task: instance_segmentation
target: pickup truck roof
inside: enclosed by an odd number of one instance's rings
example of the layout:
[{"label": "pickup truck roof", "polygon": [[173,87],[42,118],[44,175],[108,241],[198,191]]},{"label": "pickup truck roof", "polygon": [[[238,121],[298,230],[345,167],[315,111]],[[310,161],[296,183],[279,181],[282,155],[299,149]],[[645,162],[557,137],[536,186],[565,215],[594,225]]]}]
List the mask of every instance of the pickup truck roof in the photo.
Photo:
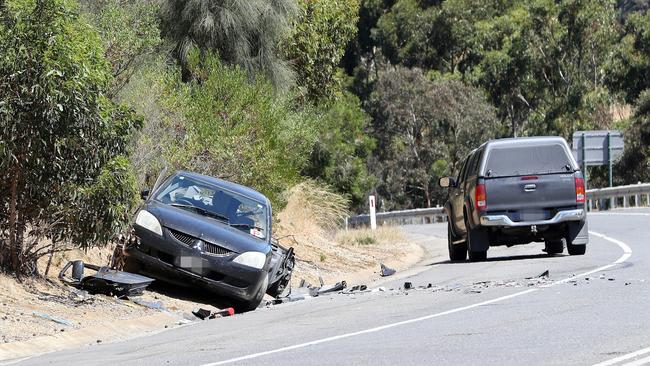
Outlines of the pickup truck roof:
[{"label": "pickup truck roof", "polygon": [[[520,138],[510,138],[491,140],[480,146],[477,150],[482,151],[478,175],[483,177],[506,176],[529,174],[560,173],[564,166],[568,165],[572,173],[581,169],[575,160],[565,139],[561,137],[522,137]],[[517,163],[525,163],[526,167],[519,167]]]}]

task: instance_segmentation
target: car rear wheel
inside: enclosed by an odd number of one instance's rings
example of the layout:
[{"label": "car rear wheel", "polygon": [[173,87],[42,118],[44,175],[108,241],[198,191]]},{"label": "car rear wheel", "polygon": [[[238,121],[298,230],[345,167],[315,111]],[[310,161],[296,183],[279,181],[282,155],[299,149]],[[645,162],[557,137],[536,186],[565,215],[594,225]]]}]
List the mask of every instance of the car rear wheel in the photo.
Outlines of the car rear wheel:
[{"label": "car rear wheel", "polygon": [[558,240],[546,240],[545,243],[545,252],[548,254],[559,254],[563,252],[564,248],[564,244],[562,240]]},{"label": "car rear wheel", "polygon": [[455,244],[453,242],[459,239],[453,234],[450,221],[448,224],[448,246],[449,256],[450,260],[454,262],[461,261],[465,261],[467,257],[467,242]]},{"label": "car rear wheel", "polygon": [[473,262],[484,261],[487,259],[487,249],[489,246],[489,236],[485,228],[477,227],[472,229],[466,219],[465,223],[467,230],[467,240],[468,252],[469,260]]}]

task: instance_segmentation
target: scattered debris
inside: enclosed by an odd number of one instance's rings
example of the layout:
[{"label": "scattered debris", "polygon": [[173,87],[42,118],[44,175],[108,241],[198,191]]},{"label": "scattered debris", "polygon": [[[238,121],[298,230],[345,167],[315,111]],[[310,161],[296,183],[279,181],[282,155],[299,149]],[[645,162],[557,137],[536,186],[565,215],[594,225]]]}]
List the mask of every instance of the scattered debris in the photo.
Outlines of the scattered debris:
[{"label": "scattered debris", "polygon": [[405,282],[404,285],[404,289],[407,290],[412,289],[413,287],[412,283],[410,282]]},{"label": "scattered debris", "polygon": [[235,315],[235,309],[231,308],[227,308],[222,310],[217,311],[213,311],[206,309],[199,308],[192,310],[192,314],[201,320],[210,319],[222,318],[227,316],[231,316]]},{"label": "scattered debris", "polygon": [[382,263],[380,263],[380,274],[383,278],[384,277],[390,276],[396,273],[396,270],[388,267],[386,266]]},{"label": "scattered debris", "polygon": [[275,305],[292,302],[303,300],[310,298],[312,298],[312,296],[299,294],[290,294],[286,296],[274,299],[268,302],[267,301],[267,305]]},{"label": "scattered debris", "polygon": [[384,287],[379,287],[377,288],[376,288],[370,291],[374,293],[377,292],[385,292],[386,290],[386,288]]},{"label": "scattered debris", "polygon": [[549,271],[548,269],[542,273],[536,277],[540,278],[548,278],[549,276]]},{"label": "scattered debris", "polygon": [[[140,295],[146,287],[154,281],[153,279],[136,274],[111,269],[107,267],[102,267],[90,264],[84,264],[81,260],[68,262],[59,273],[59,279],[66,284],[89,292],[93,294],[101,293],[120,298],[128,296]],[[89,268],[96,271],[94,275],[83,276],[84,268]],[[68,278],[64,275],[72,266],[72,278]]]},{"label": "scattered debris", "polygon": [[347,286],[347,285],[346,281],[342,281],[332,285],[322,286],[318,289],[317,294],[322,294],[334,292],[338,292],[344,290]]},{"label": "scattered debris", "polygon": [[73,323],[67,320],[60,318],[54,317],[50,315],[36,311],[32,311],[32,315],[38,317],[55,322],[56,323],[68,326],[72,326],[74,324]]},{"label": "scattered debris", "polygon": [[161,301],[147,301],[139,299],[129,299],[134,303],[151,309],[163,311],[167,311],[167,310],[163,305]]}]

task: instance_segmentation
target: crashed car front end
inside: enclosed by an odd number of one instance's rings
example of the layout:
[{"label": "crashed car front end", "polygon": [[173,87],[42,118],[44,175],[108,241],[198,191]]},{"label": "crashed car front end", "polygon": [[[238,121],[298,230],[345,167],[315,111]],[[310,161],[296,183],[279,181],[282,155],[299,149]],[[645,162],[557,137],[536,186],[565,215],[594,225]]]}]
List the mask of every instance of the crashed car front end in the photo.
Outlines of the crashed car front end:
[{"label": "crashed car front end", "polygon": [[[162,235],[154,233],[136,224],[133,228],[138,239],[135,245],[125,247],[125,255],[135,257],[143,266],[140,271],[163,280],[183,286],[198,286],[219,294],[244,300],[249,300],[253,298],[262,284],[263,277],[268,273],[268,265],[270,254],[258,253],[263,260],[261,267],[242,264],[235,260],[241,255],[218,245],[204,241],[180,231],[165,227],[161,229]],[[261,259],[255,259],[259,263]]]},{"label": "crashed car front end", "polygon": [[167,282],[185,286],[193,286],[245,302],[252,306],[259,302],[268,288],[275,284],[288,281],[293,264],[286,261],[288,253],[293,261],[292,251],[281,250],[271,242],[271,220],[270,203],[266,197],[251,189],[214,178],[186,172],[177,172],[168,178],[145,202],[137,214],[133,227],[136,239],[128,242],[124,247],[127,263],[137,263],[139,272]]}]

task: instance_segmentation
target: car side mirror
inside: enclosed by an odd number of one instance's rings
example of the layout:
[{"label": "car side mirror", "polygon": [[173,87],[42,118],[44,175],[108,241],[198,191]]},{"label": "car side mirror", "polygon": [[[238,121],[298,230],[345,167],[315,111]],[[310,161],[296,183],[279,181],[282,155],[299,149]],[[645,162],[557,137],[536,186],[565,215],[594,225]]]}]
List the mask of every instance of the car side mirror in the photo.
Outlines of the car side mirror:
[{"label": "car side mirror", "polygon": [[150,193],[151,192],[147,189],[140,191],[140,196],[142,200],[146,200]]},{"label": "car side mirror", "polygon": [[456,184],[455,180],[453,178],[449,177],[443,177],[439,179],[439,186],[443,188],[445,188],[454,187]]}]

